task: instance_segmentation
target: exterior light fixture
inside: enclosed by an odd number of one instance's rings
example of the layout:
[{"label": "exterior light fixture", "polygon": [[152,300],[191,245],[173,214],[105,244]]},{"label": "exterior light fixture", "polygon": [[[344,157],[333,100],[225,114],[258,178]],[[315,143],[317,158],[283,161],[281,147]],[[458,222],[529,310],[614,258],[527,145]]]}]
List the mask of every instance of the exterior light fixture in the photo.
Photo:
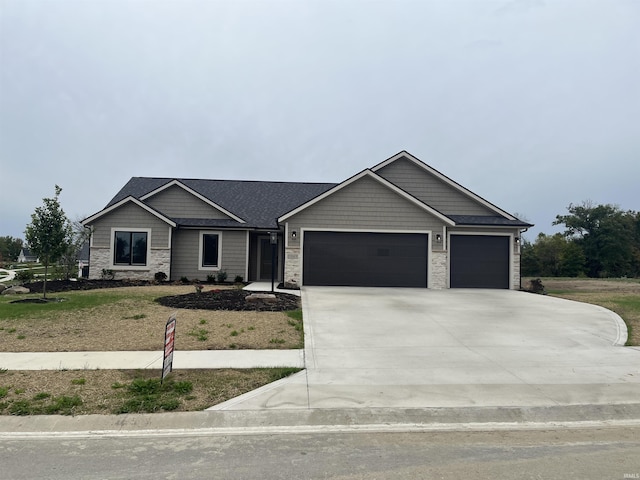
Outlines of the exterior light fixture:
[{"label": "exterior light fixture", "polygon": [[520,243],[520,237],[515,237],[515,239],[514,240],[516,245],[519,245]]},{"label": "exterior light fixture", "polygon": [[291,238],[295,239],[297,237],[297,233],[296,230],[293,230],[291,233]]},{"label": "exterior light fixture", "polygon": [[442,235],[440,234],[436,234],[435,239],[436,239],[436,243],[442,243]]}]

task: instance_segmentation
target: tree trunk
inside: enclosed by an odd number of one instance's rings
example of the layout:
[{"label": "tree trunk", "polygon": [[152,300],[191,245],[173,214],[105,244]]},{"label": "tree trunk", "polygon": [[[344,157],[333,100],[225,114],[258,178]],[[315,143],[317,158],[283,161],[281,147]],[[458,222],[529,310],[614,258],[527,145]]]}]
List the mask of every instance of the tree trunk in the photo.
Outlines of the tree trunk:
[{"label": "tree trunk", "polygon": [[45,273],[43,285],[43,299],[46,299],[46,289],[47,283],[48,269],[48,265],[49,263],[47,258],[45,258]]}]

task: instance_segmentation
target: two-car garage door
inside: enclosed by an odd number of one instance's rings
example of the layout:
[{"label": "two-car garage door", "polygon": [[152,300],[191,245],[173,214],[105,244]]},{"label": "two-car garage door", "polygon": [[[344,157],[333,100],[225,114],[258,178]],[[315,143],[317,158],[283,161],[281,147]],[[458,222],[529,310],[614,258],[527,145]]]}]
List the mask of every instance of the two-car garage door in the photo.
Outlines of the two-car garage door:
[{"label": "two-car garage door", "polygon": [[400,287],[427,287],[427,280],[429,243],[427,234],[397,233],[352,232],[306,231],[304,235],[303,246],[303,285],[361,286]]},{"label": "two-car garage door", "polygon": [[[428,287],[429,234],[413,233],[340,232],[321,231],[306,231],[303,237],[303,285],[309,285],[400,287]],[[502,235],[469,235],[451,234],[449,241],[449,287],[454,288],[489,288],[508,289],[510,284],[510,237]]]}]

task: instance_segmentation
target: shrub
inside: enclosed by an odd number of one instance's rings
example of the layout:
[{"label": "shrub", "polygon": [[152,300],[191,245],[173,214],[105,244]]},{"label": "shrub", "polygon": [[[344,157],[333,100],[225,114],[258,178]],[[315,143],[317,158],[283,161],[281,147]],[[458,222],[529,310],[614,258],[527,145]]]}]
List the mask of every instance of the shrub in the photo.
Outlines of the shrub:
[{"label": "shrub", "polygon": [[207,275],[207,282],[210,283],[215,283],[216,281],[216,277],[217,276],[211,274]]},{"label": "shrub", "polygon": [[239,275],[237,275],[234,280],[234,283],[243,283],[243,277]]},{"label": "shrub", "polygon": [[21,283],[27,283],[33,280],[34,276],[34,275],[31,270],[20,270],[16,275],[16,280]]},{"label": "shrub", "polygon": [[181,276],[183,277],[180,277],[180,282],[184,284],[188,284],[189,283],[189,279],[185,276]]},{"label": "shrub", "polygon": [[113,280],[115,277],[115,273],[113,270],[109,269],[102,269],[101,274],[101,279],[106,280]]},{"label": "shrub", "polygon": [[155,273],[154,278],[156,282],[161,283],[165,281],[166,281],[167,277],[166,273],[161,271]]},{"label": "shrub", "polygon": [[222,270],[220,270],[217,274],[217,279],[218,283],[222,283],[226,281],[227,277],[227,275],[226,271]]}]

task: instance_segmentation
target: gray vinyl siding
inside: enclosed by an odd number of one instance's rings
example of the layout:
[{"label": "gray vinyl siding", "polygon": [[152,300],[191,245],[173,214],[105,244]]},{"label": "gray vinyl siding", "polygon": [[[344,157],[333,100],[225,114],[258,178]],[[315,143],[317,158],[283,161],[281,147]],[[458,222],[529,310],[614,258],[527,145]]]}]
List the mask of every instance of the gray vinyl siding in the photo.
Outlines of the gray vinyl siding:
[{"label": "gray vinyl siding", "polygon": [[[206,281],[208,275],[216,276],[219,270],[199,270],[200,230],[176,230],[173,236],[171,279],[177,280],[184,276],[190,280],[196,280]],[[220,262],[220,270],[227,272],[227,281],[233,281],[236,276],[246,277],[245,265],[246,261],[246,243],[247,235],[246,231],[220,231],[222,247]]]},{"label": "gray vinyl siding", "polygon": [[91,224],[93,230],[92,237],[92,246],[97,247],[110,247],[112,241],[111,236],[111,228],[123,229],[130,228],[151,228],[151,248],[169,248],[169,241],[171,226],[142,208],[132,203],[128,203],[117,209],[101,217]]},{"label": "gray vinyl siding", "polygon": [[166,189],[147,199],[146,203],[155,209],[161,212],[168,217],[185,218],[229,219],[230,217],[178,186],[174,185]]},{"label": "gray vinyl siding", "polygon": [[495,212],[462,193],[455,188],[404,158],[400,158],[376,172],[378,174],[432,207],[446,215],[496,215]]},{"label": "gray vinyl siding", "polygon": [[[363,177],[320,201],[308,207],[296,215],[287,220],[289,232],[303,228],[343,229],[348,230],[431,230],[435,233],[442,232],[443,222],[375,180],[367,177]],[[295,240],[289,236],[289,246],[299,246],[300,234]]]}]

